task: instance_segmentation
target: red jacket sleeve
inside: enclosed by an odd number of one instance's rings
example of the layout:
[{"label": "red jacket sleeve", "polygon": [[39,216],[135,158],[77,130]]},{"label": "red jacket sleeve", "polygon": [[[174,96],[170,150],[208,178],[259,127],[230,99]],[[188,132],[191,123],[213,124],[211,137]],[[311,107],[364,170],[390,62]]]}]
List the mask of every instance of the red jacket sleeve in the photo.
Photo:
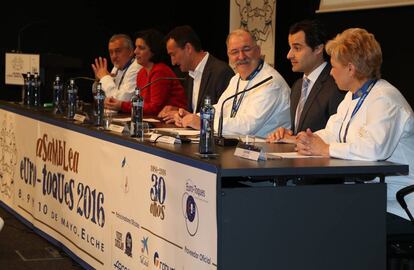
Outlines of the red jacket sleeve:
[{"label": "red jacket sleeve", "polygon": [[[144,115],[157,115],[162,109],[166,105],[170,95],[171,81],[169,80],[159,80],[148,87],[142,91],[142,95],[144,99]],[[160,66],[155,66],[151,71],[148,77],[149,80],[142,80],[142,81],[138,79],[138,86],[142,87],[144,85],[149,81],[153,82],[154,81],[159,78],[167,77],[171,77],[169,73],[163,68],[157,68]],[[141,82],[143,81],[147,81],[143,84]]]}]

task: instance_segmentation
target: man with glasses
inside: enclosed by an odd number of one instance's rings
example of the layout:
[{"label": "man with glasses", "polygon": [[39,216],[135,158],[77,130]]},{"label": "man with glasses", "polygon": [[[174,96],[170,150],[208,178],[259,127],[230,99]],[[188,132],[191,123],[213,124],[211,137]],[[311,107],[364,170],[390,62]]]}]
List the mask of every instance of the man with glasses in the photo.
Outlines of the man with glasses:
[{"label": "man with glasses", "polygon": [[[214,121],[216,132],[217,130],[222,103],[225,99],[237,93],[253,86],[271,76],[271,80],[246,93],[239,95],[225,103],[223,109],[223,129],[222,131],[224,135],[252,135],[264,137],[276,126],[290,127],[290,106],[289,102],[290,90],[289,86],[280,74],[272,67],[263,61],[261,57],[261,50],[253,36],[247,31],[243,29],[237,29],[229,34],[226,42],[227,46],[227,51],[230,62],[237,72],[215,106],[216,112]],[[176,126],[200,128],[200,120],[199,116],[182,111],[180,111],[176,118]]]},{"label": "man with glasses", "polygon": [[[129,101],[133,95],[136,84],[136,77],[138,72],[141,67],[135,59],[133,43],[129,36],[124,34],[116,34],[111,37],[109,41],[108,48],[111,61],[114,67],[110,73],[108,70],[107,59],[99,56],[92,65],[96,80],[102,84],[102,87],[107,97],[113,97],[119,100],[125,101]],[[96,90],[96,82],[92,88]]]}]

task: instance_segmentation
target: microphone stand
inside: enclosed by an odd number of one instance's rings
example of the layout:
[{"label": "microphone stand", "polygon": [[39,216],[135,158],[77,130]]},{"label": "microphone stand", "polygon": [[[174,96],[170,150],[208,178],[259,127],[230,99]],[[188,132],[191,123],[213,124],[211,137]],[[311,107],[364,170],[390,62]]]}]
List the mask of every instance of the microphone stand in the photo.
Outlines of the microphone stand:
[{"label": "microphone stand", "polygon": [[215,141],[216,145],[223,146],[234,146],[238,144],[239,140],[235,138],[226,138],[222,135],[223,125],[223,110],[225,102],[241,94],[245,93],[254,89],[258,87],[267,82],[273,78],[274,77],[270,76],[256,84],[249,88],[232,95],[228,97],[222,102],[220,114],[219,118],[218,131],[218,135],[219,136],[215,137]]},{"label": "microphone stand", "polygon": [[140,89],[141,91],[148,87],[154,83],[159,81],[162,80],[185,80],[185,78],[175,77],[162,77],[155,79],[155,80],[148,83],[141,88]]}]

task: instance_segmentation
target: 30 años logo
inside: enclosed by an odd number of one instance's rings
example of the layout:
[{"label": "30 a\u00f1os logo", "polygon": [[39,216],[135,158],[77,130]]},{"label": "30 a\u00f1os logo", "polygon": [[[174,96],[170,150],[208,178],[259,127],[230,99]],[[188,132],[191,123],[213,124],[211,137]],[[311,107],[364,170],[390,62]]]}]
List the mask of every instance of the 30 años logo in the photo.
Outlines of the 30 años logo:
[{"label": "30 a\u00f1os logo", "polygon": [[165,178],[162,176],[153,173],[151,176],[151,181],[153,184],[150,190],[150,198],[152,202],[150,206],[150,212],[154,217],[158,217],[162,220],[164,220],[165,216],[165,205],[164,205],[167,193],[166,190]]}]

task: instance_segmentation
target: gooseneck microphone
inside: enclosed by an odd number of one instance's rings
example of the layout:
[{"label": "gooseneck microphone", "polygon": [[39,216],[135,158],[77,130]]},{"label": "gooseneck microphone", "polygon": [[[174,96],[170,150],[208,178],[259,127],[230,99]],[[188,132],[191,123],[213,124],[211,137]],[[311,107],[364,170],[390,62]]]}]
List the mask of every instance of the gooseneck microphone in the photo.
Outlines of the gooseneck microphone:
[{"label": "gooseneck microphone", "polygon": [[220,146],[233,146],[237,145],[238,141],[238,139],[231,138],[227,138],[223,137],[222,133],[223,127],[223,110],[225,102],[238,96],[242,94],[252,90],[258,87],[267,82],[273,78],[274,77],[270,76],[256,84],[251,87],[244,90],[236,93],[228,97],[222,102],[218,126],[218,135],[215,139],[216,144]]},{"label": "gooseneck microphone", "polygon": [[161,80],[185,80],[185,78],[175,77],[161,77],[159,78],[158,78],[148,83],[141,88],[140,89],[141,91],[153,84]]},{"label": "gooseneck microphone", "polygon": [[414,186],[408,186],[399,190],[396,194],[396,198],[401,207],[403,208],[410,219],[411,222],[414,223],[414,219],[411,213],[408,208],[407,204],[404,198],[407,195],[413,192],[414,190]]}]

